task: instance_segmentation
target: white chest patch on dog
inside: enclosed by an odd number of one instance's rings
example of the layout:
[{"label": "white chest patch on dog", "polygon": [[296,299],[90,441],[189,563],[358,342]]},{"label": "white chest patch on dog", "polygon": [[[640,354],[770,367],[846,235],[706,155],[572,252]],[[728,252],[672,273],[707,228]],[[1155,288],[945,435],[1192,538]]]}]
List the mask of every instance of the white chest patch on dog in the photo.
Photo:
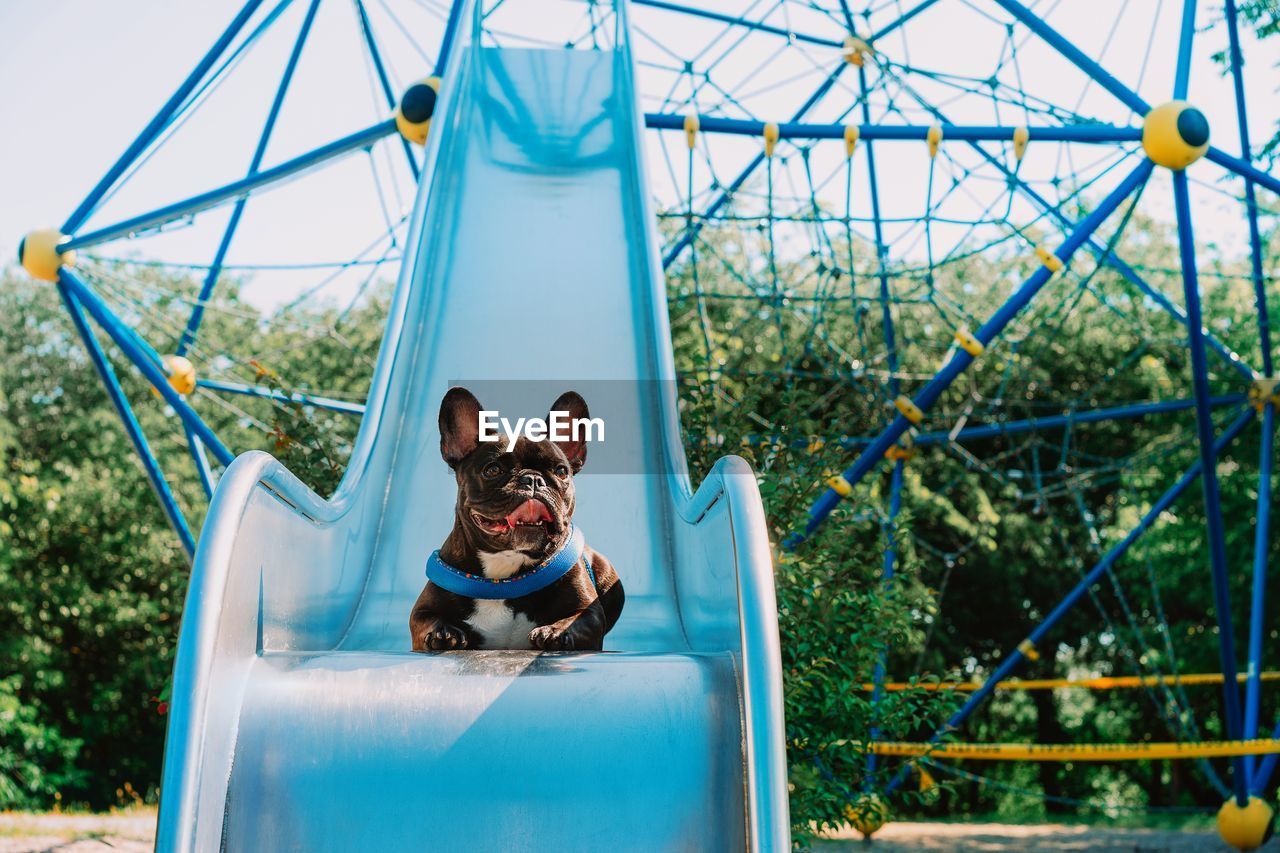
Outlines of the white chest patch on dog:
[{"label": "white chest patch on dog", "polygon": [[491,579],[499,580],[508,578],[531,565],[533,561],[524,553],[512,550],[497,552],[479,552],[479,557],[485,576]]},{"label": "white chest patch on dog", "polygon": [[501,649],[532,649],[528,635],[537,625],[523,614],[516,614],[505,601],[476,599],[474,611],[467,621],[471,628],[482,636],[486,647]]}]

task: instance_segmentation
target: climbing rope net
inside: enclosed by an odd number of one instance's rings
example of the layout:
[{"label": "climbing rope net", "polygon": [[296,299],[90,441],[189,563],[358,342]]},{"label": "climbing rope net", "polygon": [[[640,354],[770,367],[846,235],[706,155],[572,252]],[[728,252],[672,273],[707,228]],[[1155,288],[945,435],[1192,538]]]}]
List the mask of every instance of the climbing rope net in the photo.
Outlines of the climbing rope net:
[{"label": "climbing rope net", "polygon": [[[1223,741],[1256,740],[1260,730],[1274,386],[1262,236],[1275,214],[1280,183],[1250,155],[1237,7],[1125,0],[1094,21],[1067,3],[1008,0],[740,0],[715,4],[635,0],[623,11],[601,2],[485,0],[485,45],[605,50],[617,47],[622,13],[635,62],[683,396],[703,412],[688,440],[753,448],[764,477],[793,478],[777,448],[804,448],[831,468],[803,493],[812,506],[780,547],[800,552],[826,529],[871,524],[882,530],[886,584],[910,552],[943,615],[922,615],[926,641],[916,664],[964,683],[960,708],[921,749],[868,745],[872,754],[927,755],[1027,661],[1056,655],[1052,631],[1087,599],[1089,637],[1115,675],[1130,679],[1178,744],[1205,739],[1188,694],[1203,677],[1180,670],[1185,639],[1170,632],[1157,549],[1144,545],[1146,532],[1194,522],[1213,592],[1221,666]],[[56,285],[187,551],[199,498],[170,485],[165,472],[191,463],[207,495],[234,451],[289,441],[303,411],[311,429],[352,436],[378,345],[356,320],[385,310],[386,284],[397,272],[430,116],[462,4],[433,0],[250,0],[160,112],[61,228],[27,235],[23,264]],[[956,589],[982,594],[974,573],[1000,556],[1001,519],[991,496],[1043,526],[1043,555],[1070,567],[1077,585],[1028,604],[1025,639],[966,660],[945,660]],[[1223,541],[1222,484],[1242,490],[1245,472],[1220,473],[1215,460],[1246,430],[1262,439],[1251,468],[1257,548],[1243,559]],[[1242,813],[1270,780],[1273,758],[1234,754],[1229,783],[1208,759],[1231,750],[1192,756]],[[260,102],[265,120],[241,142],[209,150],[209,131]],[[1238,686],[1231,587],[1249,588],[1247,663]],[[139,419],[125,373],[135,371],[163,397],[164,417]],[[333,388],[297,380],[302,365],[330,359],[351,367]],[[1203,58],[1221,52],[1212,104],[1194,98]],[[317,103],[330,132],[288,130]],[[334,96],[334,77],[361,80],[347,103]],[[884,661],[867,687],[877,698],[891,688]],[[323,221],[283,228],[307,209],[324,211]],[[1178,466],[1187,473],[1154,483],[1149,472]]]}]

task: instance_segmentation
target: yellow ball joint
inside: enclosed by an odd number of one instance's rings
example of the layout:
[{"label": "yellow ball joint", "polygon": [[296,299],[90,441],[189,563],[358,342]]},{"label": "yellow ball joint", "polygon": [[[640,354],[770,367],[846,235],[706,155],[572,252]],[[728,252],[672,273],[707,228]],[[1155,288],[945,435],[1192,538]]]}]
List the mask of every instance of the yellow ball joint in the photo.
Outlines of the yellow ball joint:
[{"label": "yellow ball joint", "polygon": [[425,144],[438,97],[441,83],[440,78],[432,76],[424,79],[410,86],[402,97],[396,111],[395,118],[397,129],[408,141],[421,145]]},{"label": "yellow ball joint", "polygon": [[870,837],[888,822],[888,807],[878,796],[870,795],[861,798],[855,803],[850,803],[845,806],[845,816],[851,826],[865,837]]},{"label": "yellow ball joint", "polygon": [[[195,389],[197,384],[196,369],[190,360],[182,356],[171,354],[163,357],[162,361],[170,386],[181,395],[190,395]],[[152,393],[159,397],[159,391],[152,387]]]},{"label": "yellow ball joint", "polygon": [[18,251],[20,264],[36,279],[53,282],[57,281],[59,269],[63,266],[75,266],[76,256],[75,250],[59,253],[57,248],[71,239],[57,230],[52,228],[35,230],[29,233],[20,241]]},{"label": "yellow ball joint", "polygon": [[1239,806],[1234,798],[1227,800],[1217,814],[1217,829],[1224,842],[1240,851],[1249,851],[1259,848],[1269,840],[1274,830],[1274,811],[1262,798],[1250,796],[1245,806]]},{"label": "yellow ball joint", "polygon": [[1151,110],[1144,119],[1142,138],[1143,148],[1148,157],[1157,164],[1173,170],[1183,170],[1207,153],[1210,134],[1209,126],[1204,114],[1184,101],[1172,101]]}]

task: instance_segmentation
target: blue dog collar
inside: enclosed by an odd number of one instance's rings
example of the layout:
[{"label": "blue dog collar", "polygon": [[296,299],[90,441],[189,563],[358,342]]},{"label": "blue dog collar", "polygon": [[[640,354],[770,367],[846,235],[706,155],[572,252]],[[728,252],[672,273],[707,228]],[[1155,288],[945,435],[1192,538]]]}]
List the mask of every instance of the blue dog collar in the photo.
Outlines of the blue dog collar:
[{"label": "blue dog collar", "polygon": [[[575,525],[565,546],[554,555],[536,566],[505,579],[493,579],[469,573],[443,562],[438,550],[431,554],[426,564],[426,576],[429,581],[450,592],[475,599],[502,600],[523,597],[542,590],[564,577],[581,559],[585,546],[584,536]],[[596,581],[589,562],[586,567],[594,587]]]}]

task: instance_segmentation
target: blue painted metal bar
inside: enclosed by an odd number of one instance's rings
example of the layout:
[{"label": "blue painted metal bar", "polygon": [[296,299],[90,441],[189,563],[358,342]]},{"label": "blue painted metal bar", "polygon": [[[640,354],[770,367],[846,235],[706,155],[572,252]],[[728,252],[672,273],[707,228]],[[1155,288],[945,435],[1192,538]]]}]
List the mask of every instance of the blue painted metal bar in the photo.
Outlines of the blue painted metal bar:
[{"label": "blue painted metal bar", "polygon": [[[1135,142],[1141,140],[1142,129],[1099,124],[1028,128],[1031,141],[1097,143]],[[900,126],[871,124],[868,116],[859,127],[859,140],[925,141],[931,128],[927,126]],[[1017,127],[1012,126],[968,126],[942,125],[945,140],[1010,142]],[[780,138],[793,139],[843,139],[847,124],[814,124],[794,122],[778,123]],[[760,137],[766,122],[747,120],[699,116],[699,130],[705,132]],[[662,113],[645,113],[645,125],[650,129],[683,131],[685,116]]]},{"label": "blue painted metal bar", "polygon": [[[1152,506],[1130,532],[1104,555],[1030,633],[1027,638],[1033,648],[1041,647],[1044,639],[1057,623],[1086,595],[1090,589],[1141,537],[1176,501],[1205,470],[1204,460],[1197,460]],[[956,730],[991,694],[998,683],[1011,677],[1026,657],[1020,646],[1005,656],[998,667],[930,739],[929,743],[936,743],[949,733]],[[1209,464],[1211,470],[1216,458],[1243,430],[1256,413],[1247,407],[1228,427],[1212,447]],[[905,779],[907,771],[905,767],[886,788],[891,791]]]},{"label": "blue painted metal bar", "polygon": [[[1111,266],[1168,314],[1185,326],[1187,320],[1185,312],[1159,290],[1153,287],[1135,270],[1105,246],[1092,238],[1085,244],[1098,260]],[[1065,229],[1072,229],[1076,225],[1057,206],[1049,202],[1015,172],[1007,168],[1001,160],[994,156],[975,140],[967,140],[968,144],[991,165],[1002,173],[1014,189],[1031,201],[1041,210],[1049,215]],[[1250,382],[1257,374],[1243,360],[1239,355],[1206,330],[1206,342],[1234,369]],[[935,107],[913,93],[913,98],[925,109],[941,122],[946,123],[946,117]]]},{"label": "blue painted metal bar", "polygon": [[901,27],[921,13],[936,4],[939,0],[923,0],[919,4],[901,15],[898,19],[888,24],[871,34],[868,40],[873,43]]},{"label": "blue painted metal bar", "polygon": [[[665,271],[695,239],[708,219],[715,216],[731,199],[753,173],[766,160],[763,151],[754,157],[737,177],[704,212],[701,218],[694,222],[691,228],[685,229],[680,238],[668,249],[663,258],[662,266]],[[849,64],[842,61],[817,89],[800,107],[792,116],[791,122],[798,122],[832,87]]]},{"label": "blue painted metal bar", "polygon": [[[987,424],[964,428],[957,431],[931,431],[916,435],[912,441],[917,447],[990,438],[1112,420],[1138,419],[1149,416],[1193,409],[1196,403],[1191,398],[1178,400],[1136,404],[1079,411],[1067,414],[1017,420],[1005,423]],[[860,450],[875,441],[875,436],[824,439],[848,450]],[[1237,406],[1247,401],[1247,395],[1242,393],[1212,397],[1210,402],[1213,407]],[[777,444],[781,439],[776,436],[753,436],[748,439],[751,443]],[[797,449],[811,446],[812,438],[792,439],[790,446]]]},{"label": "blue painted metal bar", "polygon": [[843,47],[842,41],[805,34],[736,16],[659,0],[631,0],[633,6],[644,6],[676,12],[781,36],[791,41],[805,42],[830,47]]},{"label": "blue painted metal bar", "polygon": [[183,427],[189,451],[196,469],[197,474],[207,498],[211,498],[216,484],[209,461],[202,442],[192,431],[190,427],[184,422]]},{"label": "blue painted metal bar", "polygon": [[386,136],[397,132],[393,118],[348,135],[255,175],[97,230],[73,237],[58,247],[60,253],[99,244],[187,217],[275,182],[315,167],[326,161],[358,149],[366,148]]},{"label": "blue painted metal bar", "polygon": [[[1053,429],[1087,423],[1138,418],[1193,409],[1196,403],[1191,399],[1177,400],[1109,407],[1068,414],[1026,419],[1002,424],[991,424],[963,428],[957,432],[943,431],[923,433],[915,437],[914,442],[917,446],[984,439],[1026,432]],[[1215,407],[1238,405],[1246,400],[1244,393],[1213,397],[1209,403]],[[866,446],[874,439],[861,439],[849,446]]]},{"label": "blue painted metal bar", "polygon": [[114,369],[89,325],[80,304],[64,283],[58,282],[58,292],[86,349],[113,406],[116,410],[127,435],[137,454],[149,482],[167,519],[177,534],[189,560],[194,557],[195,541],[173,493],[119,382]]},{"label": "blue painted metal bar", "polygon": [[1173,97],[1175,99],[1185,99],[1188,93],[1193,41],[1195,33],[1196,0],[1183,0],[1183,14],[1181,24]]},{"label": "blue painted metal bar", "polygon": [[[393,111],[397,106],[397,96],[392,86],[373,33],[371,24],[362,0],[354,0],[362,35],[375,69],[376,74],[388,105]],[[408,140],[402,137],[401,144],[407,159],[408,165],[416,184],[420,177],[420,169],[411,144]]]},{"label": "blue painted metal bar", "polygon": [[198,379],[197,386],[210,390],[240,395],[256,397],[314,407],[351,415],[363,415],[365,411],[364,404],[299,393],[290,393],[262,386],[255,386],[239,383],[205,379]]},{"label": "blue painted metal bar", "polygon": [[[1257,771],[1251,779],[1250,790],[1256,794],[1260,794],[1267,787],[1276,767],[1277,763],[1280,759],[1280,754],[1274,753],[1264,756],[1260,763]],[[1280,720],[1278,720],[1271,736],[1273,738],[1280,739]]]},{"label": "blue painted metal bar", "polygon": [[[1258,316],[1260,344],[1262,352],[1262,371],[1265,376],[1273,375],[1269,314],[1264,283],[1261,236],[1259,226],[1256,193],[1253,181],[1246,176],[1245,181],[1246,213],[1250,238],[1251,269],[1255,292],[1255,303]],[[1226,0],[1224,9],[1229,39],[1229,56],[1232,76],[1242,160],[1251,164],[1251,146],[1243,77],[1243,59],[1238,30],[1238,12],[1235,0]]]},{"label": "blue painted metal bar", "polygon": [[[1261,693],[1261,674],[1266,611],[1265,607],[1268,554],[1270,543],[1271,484],[1274,461],[1274,405],[1268,401],[1263,409],[1255,535],[1246,688],[1243,733],[1245,740],[1258,737]],[[1256,778],[1255,757],[1249,756],[1245,763],[1249,779]]]},{"label": "blue painted metal bar", "polygon": [[262,0],[248,0],[236,16],[184,81],[64,223],[61,230],[65,233],[72,233],[90,216],[102,198],[129,167],[164,129],[182,104],[261,4]]},{"label": "blue painted metal bar", "polygon": [[993,0],[999,5],[1123,103],[1140,115],[1145,115],[1150,109],[1150,105],[1065,38],[1044,22],[1040,17],[1016,0]]},{"label": "blue painted metal bar", "polygon": [[[890,395],[895,398],[900,392],[900,382],[897,375],[898,357],[895,332],[891,308],[891,293],[886,261],[887,250],[884,238],[873,140],[868,140],[865,147],[877,264],[879,291],[882,313],[882,331],[886,348]],[[886,544],[883,560],[882,589],[886,589],[893,578],[897,556],[895,528],[900,510],[903,473],[903,460],[895,460],[890,486],[889,510],[884,529]],[[873,673],[873,691],[872,700],[873,716],[881,699],[888,652],[887,648],[879,653]],[[870,125],[867,76],[864,66],[858,66],[861,115],[865,124]],[[877,769],[878,755],[868,752],[866,783],[868,791],[874,783],[874,775]],[[879,738],[879,726],[872,726],[869,735],[872,741]]]},{"label": "blue painted metal bar", "polygon": [[[320,0],[311,0],[287,61],[250,162],[246,177],[251,178],[258,173],[282,106],[316,15]],[[207,305],[221,273],[223,263],[239,226],[248,197],[243,196],[237,199],[212,262],[203,282],[187,324],[176,347],[176,354],[183,356],[195,340]]]},{"label": "blue painted metal bar", "polygon": [[1258,168],[1251,163],[1229,154],[1211,145],[1205,158],[1227,169],[1244,178],[1264,187],[1274,193],[1280,194],[1280,179]]},{"label": "blue painted metal bar", "polygon": [[466,0],[452,0],[436,62],[433,72],[434,76],[442,76],[451,53],[459,22],[459,17]]},{"label": "blue painted metal bar", "polygon": [[[1202,465],[1204,469],[1202,481],[1216,616],[1219,632],[1219,648],[1223,677],[1224,711],[1227,739],[1238,740],[1241,736],[1241,712],[1233,632],[1225,539],[1216,469],[1212,419],[1209,403],[1209,376],[1202,330],[1202,319],[1187,176],[1184,170],[1172,171],[1174,197],[1185,298],[1188,316],[1189,344],[1197,426]],[[1247,800],[1247,783],[1242,758],[1236,757],[1233,761],[1233,785],[1238,803],[1243,806]]]},{"label": "blue painted metal bar", "polygon": [[129,328],[119,320],[107,305],[72,268],[64,267],[59,270],[59,280],[88,312],[179,416],[208,447],[221,465],[229,465],[234,456],[181,395],[169,383],[166,373],[148,357]]},{"label": "blue painted metal bar", "polygon": [[[1054,252],[1064,266],[1093,233],[1129,196],[1147,181],[1154,164],[1146,158],[1085,218]],[[973,335],[986,347],[1038,293],[1052,276],[1051,270],[1042,266],[1026,280]],[[859,456],[853,465],[841,475],[850,485],[855,485],[880,462],[886,452],[914,424],[900,413]],[[913,403],[922,411],[927,411],[948,387],[975,360],[965,350],[957,349],[951,359],[916,396]],[[812,506],[804,534],[792,533],[782,545],[791,551],[821,525],[841,500],[841,496],[829,487]]]}]

